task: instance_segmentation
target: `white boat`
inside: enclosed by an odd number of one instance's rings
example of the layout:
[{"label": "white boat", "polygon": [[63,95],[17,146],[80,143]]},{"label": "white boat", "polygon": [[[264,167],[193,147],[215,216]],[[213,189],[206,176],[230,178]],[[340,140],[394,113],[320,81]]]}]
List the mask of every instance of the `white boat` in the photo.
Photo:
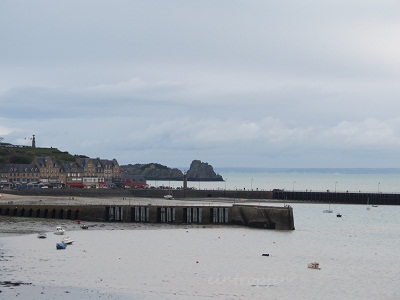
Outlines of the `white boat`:
[{"label": "white boat", "polygon": [[64,235],[65,233],[65,228],[62,226],[57,226],[56,228],[56,232],[55,230],[54,234],[59,235]]},{"label": "white boat", "polygon": [[319,263],[316,262],[312,262],[308,264],[308,268],[313,269],[315,269],[320,270],[321,268],[319,267]]},{"label": "white boat", "polygon": [[173,200],[174,199],[172,195],[168,194],[169,195],[164,195],[164,198],[168,200]]},{"label": "white boat", "polygon": [[62,239],[62,243],[69,245],[73,243],[74,241],[74,240],[67,236],[68,237],[66,237]]},{"label": "white boat", "polygon": [[45,232],[40,232],[37,234],[37,238],[42,239],[48,238],[47,237],[47,236]]},{"label": "white boat", "polygon": [[330,208],[330,202],[328,208],[328,209],[323,211],[323,213],[333,213],[333,212]]}]

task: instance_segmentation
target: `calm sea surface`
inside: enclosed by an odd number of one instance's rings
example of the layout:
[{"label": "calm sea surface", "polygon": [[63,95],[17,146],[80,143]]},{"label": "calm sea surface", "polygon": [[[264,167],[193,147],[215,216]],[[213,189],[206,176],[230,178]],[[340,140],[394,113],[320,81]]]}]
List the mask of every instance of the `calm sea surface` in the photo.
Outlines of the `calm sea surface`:
[{"label": "calm sea surface", "polygon": [[[332,191],[343,192],[347,191],[352,192],[369,192],[400,193],[400,169],[261,169],[229,168],[214,169],[219,174],[224,178],[225,182],[189,182],[187,186],[197,189],[242,189],[265,190],[280,189],[302,191],[308,190],[317,191]],[[163,186],[170,186],[176,188],[182,186],[182,182],[172,181],[148,181],[149,185]]]},{"label": "calm sea surface", "polygon": [[[362,205],[330,205],[335,212],[331,214],[322,213],[326,205],[318,204],[293,204],[296,230],[292,231],[272,231],[239,227],[180,227],[140,230],[90,230],[70,231],[66,233],[75,240],[75,244],[59,251],[55,249],[55,243],[61,239],[50,232],[46,240],[38,240],[35,235],[0,237],[0,248],[2,255],[0,270],[0,282],[8,281],[30,283],[12,289],[0,285],[2,299],[227,299],[370,299],[400,299],[400,286],[398,282],[400,275],[400,206],[378,206],[368,210]],[[314,261],[319,262],[321,270],[308,269],[307,264]],[[337,212],[343,214],[342,218],[335,217]]]}]

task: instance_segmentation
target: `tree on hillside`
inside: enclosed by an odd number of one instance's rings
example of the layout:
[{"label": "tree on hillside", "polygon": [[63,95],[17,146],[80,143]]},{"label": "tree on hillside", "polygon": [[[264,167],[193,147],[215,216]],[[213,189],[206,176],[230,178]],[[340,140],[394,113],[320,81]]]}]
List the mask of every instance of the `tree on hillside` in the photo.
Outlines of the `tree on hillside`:
[{"label": "tree on hillside", "polygon": [[32,162],[32,158],[31,156],[23,155],[12,155],[10,158],[10,163],[17,164],[30,164]]}]

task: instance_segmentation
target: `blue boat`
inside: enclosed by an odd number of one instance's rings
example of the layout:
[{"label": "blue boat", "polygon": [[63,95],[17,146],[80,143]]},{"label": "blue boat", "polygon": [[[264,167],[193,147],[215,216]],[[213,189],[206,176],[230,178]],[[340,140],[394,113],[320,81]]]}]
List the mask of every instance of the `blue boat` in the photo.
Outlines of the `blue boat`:
[{"label": "blue boat", "polygon": [[56,243],[56,249],[58,250],[62,249],[66,249],[67,245],[65,243],[61,242],[60,243]]}]

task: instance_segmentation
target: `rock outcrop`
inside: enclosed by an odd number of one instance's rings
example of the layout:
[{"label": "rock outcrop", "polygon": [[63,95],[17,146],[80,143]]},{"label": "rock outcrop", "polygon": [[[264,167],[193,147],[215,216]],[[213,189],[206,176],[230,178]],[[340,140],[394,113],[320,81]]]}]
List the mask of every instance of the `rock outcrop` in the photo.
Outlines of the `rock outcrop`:
[{"label": "rock outcrop", "polygon": [[203,162],[199,160],[193,160],[190,166],[190,168],[187,172],[187,180],[190,181],[223,181],[223,179],[221,175],[215,173],[212,166],[207,163]]},{"label": "rock outcrop", "polygon": [[[148,164],[132,164],[120,166],[121,170],[128,173],[132,175],[139,175],[143,176],[147,180],[170,180],[179,181],[183,180],[183,172],[176,168],[170,168],[166,166],[156,163],[150,163]],[[215,173],[212,166],[207,163],[203,162],[199,160],[194,160],[191,164],[189,169],[186,174],[188,181],[224,181],[221,175]]]},{"label": "rock outcrop", "polygon": [[175,180],[179,181],[183,180],[183,175],[182,171],[176,168],[170,168],[166,166],[160,164],[154,163],[148,164],[136,164],[134,165],[130,164],[125,166],[121,166],[121,169],[133,175],[140,175],[144,176],[146,180]]}]

